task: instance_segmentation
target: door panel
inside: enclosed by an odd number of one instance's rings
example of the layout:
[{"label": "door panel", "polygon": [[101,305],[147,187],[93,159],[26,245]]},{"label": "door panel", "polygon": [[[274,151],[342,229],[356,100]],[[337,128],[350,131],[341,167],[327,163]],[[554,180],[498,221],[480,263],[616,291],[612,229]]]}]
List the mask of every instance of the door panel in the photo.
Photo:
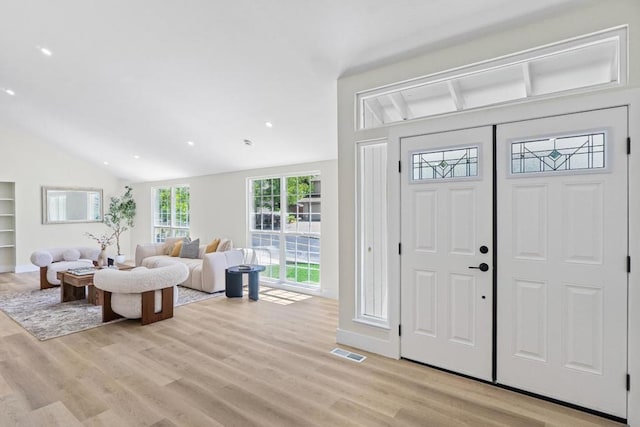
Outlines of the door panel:
[{"label": "door panel", "polygon": [[403,357],[491,381],[492,357],[492,272],[468,268],[491,262],[492,253],[480,254],[479,246],[492,246],[492,128],[482,128],[405,138],[401,139],[402,160],[409,163],[402,178],[401,189],[402,253],[401,316],[403,328],[400,351]]},{"label": "door panel", "polygon": [[498,253],[497,381],[501,383],[624,418],[626,414],[627,316],[627,204],[626,107],[501,125],[497,127]]}]

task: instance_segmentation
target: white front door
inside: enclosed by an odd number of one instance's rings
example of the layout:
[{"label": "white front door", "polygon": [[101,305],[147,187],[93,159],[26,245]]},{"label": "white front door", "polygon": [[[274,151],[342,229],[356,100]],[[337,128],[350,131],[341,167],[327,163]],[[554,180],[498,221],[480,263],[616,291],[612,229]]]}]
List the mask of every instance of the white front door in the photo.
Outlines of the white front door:
[{"label": "white front door", "polygon": [[497,379],[499,383],[626,418],[627,328],[627,109],[619,108],[499,125],[497,133],[497,195],[498,252]]},{"label": "white front door", "polygon": [[435,134],[401,138],[402,177],[401,184],[401,236],[402,240],[401,275],[401,356],[406,358],[486,380],[491,380],[492,366],[492,150],[492,127],[479,128]]}]

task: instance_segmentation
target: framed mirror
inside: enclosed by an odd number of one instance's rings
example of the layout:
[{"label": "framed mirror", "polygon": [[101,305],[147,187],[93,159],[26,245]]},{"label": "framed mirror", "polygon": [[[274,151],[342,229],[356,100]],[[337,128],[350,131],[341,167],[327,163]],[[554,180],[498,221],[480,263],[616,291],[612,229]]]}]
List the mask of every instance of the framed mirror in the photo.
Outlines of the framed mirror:
[{"label": "framed mirror", "polygon": [[57,187],[42,187],[42,211],[43,224],[77,223],[96,222],[103,222],[103,189],[91,188]]}]

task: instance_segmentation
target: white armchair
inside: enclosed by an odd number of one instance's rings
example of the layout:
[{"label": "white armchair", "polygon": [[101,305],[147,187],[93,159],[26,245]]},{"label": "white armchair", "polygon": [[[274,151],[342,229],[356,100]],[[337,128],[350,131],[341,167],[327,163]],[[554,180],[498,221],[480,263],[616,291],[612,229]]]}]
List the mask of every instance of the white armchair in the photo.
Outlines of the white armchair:
[{"label": "white armchair", "polygon": [[136,319],[140,318],[143,325],[173,317],[173,308],[177,300],[177,285],[185,280],[189,274],[188,267],[180,263],[170,263],[150,270],[145,267],[139,267],[129,270],[102,269],[96,272],[93,280],[94,286],[103,292],[103,323],[121,317]]},{"label": "white armchair", "polygon": [[57,272],[67,270],[73,268],[89,267],[94,265],[94,261],[96,261],[100,252],[100,248],[76,247],[42,249],[34,251],[31,255],[30,259],[32,263],[40,268],[40,289],[44,289],[60,285],[60,281],[57,277]]}]

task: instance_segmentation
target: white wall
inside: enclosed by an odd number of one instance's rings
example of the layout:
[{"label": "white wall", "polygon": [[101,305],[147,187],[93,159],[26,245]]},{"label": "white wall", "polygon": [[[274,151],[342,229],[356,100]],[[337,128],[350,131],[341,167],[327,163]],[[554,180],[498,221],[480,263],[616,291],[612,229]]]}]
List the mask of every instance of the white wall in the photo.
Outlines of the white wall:
[{"label": "white wall", "polygon": [[[398,321],[399,317],[399,269],[390,267],[389,285],[390,291],[390,310],[390,328],[386,329],[353,321],[356,316],[356,275],[355,182],[355,144],[359,141],[388,138],[398,128],[414,126],[416,122],[399,124],[366,130],[356,130],[355,100],[357,92],[478,62],[570,38],[625,24],[629,24],[629,87],[640,88],[640,0],[618,0],[613,1],[598,1],[583,5],[578,9],[559,13],[544,20],[482,36],[406,60],[342,78],[338,82],[338,148],[340,251],[339,325],[337,335],[338,342],[394,357],[399,357]],[[429,127],[434,131],[443,130],[453,122],[460,127],[476,125],[485,119],[490,120],[501,107],[477,112],[453,115],[444,118],[424,119],[418,122]],[[523,117],[533,105],[548,105],[553,112],[552,101],[539,101],[531,104],[524,103],[511,108]],[[390,205],[393,212],[397,212],[399,204],[393,190],[399,187],[390,182]],[[389,248],[395,248],[399,239],[398,230],[390,230]],[[636,411],[629,415],[640,421],[640,397],[633,397]],[[398,159],[397,147],[390,146],[390,164]],[[635,337],[630,337],[630,359],[634,350],[640,346]],[[635,295],[630,295],[630,305],[640,301]],[[399,260],[392,259],[392,264],[399,265]],[[397,253],[393,253],[392,258],[397,258]],[[632,224],[631,233],[635,230]]]},{"label": "white wall", "polygon": [[[124,192],[124,184],[105,169],[68,154],[58,149],[52,143],[15,131],[0,127],[0,181],[15,182],[16,238],[16,263],[18,272],[37,269],[28,260],[34,249],[67,246],[99,246],[94,242],[85,236],[84,232],[100,233],[108,233],[109,229],[102,223],[54,224],[42,225],[41,186],[95,187],[103,189],[105,207],[110,196],[119,195]],[[130,246],[128,236],[124,235],[121,241],[126,247]],[[116,250],[114,245],[109,248],[108,253],[114,255]]]},{"label": "white wall", "polygon": [[131,254],[135,253],[135,244],[150,242],[152,238],[152,220],[153,212],[151,208],[152,188],[157,186],[186,184],[190,185],[191,215],[191,224],[190,233],[193,239],[199,238],[202,243],[207,243],[217,237],[227,237],[233,240],[236,247],[247,247],[247,228],[246,221],[247,203],[246,182],[247,178],[316,171],[320,171],[322,182],[321,280],[321,295],[336,299],[338,291],[338,250],[337,161],[328,161],[204,176],[168,181],[149,182],[132,184],[134,197],[137,203],[136,227],[131,236]]}]

